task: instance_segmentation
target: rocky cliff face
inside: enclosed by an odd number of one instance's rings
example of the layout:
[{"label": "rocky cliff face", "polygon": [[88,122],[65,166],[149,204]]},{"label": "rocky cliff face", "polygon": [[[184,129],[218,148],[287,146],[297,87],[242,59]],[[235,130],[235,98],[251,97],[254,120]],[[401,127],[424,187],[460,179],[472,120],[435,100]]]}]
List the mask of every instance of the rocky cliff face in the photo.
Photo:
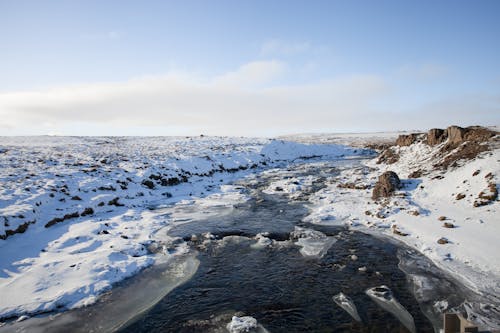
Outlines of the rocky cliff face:
[{"label": "rocky cliff face", "polygon": [[407,135],[400,135],[396,141],[396,146],[387,148],[380,156],[380,163],[392,164],[399,160],[398,147],[402,147],[411,146],[412,144],[421,143],[431,146],[443,145],[439,149],[434,159],[433,167],[438,168],[445,169],[456,166],[459,160],[469,160],[475,158],[480,153],[491,149],[491,147],[500,145],[499,132],[480,126],[472,126],[464,128],[457,126],[450,126],[445,129],[434,128],[425,133],[414,133]]}]

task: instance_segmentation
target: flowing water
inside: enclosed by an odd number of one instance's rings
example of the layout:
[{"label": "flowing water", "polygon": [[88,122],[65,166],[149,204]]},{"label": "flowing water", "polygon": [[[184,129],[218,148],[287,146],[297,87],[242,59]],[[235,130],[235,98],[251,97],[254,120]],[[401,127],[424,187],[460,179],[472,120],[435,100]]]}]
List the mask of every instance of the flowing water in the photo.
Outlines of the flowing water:
[{"label": "flowing water", "polygon": [[[419,253],[393,241],[358,232],[350,231],[343,227],[310,225],[301,221],[308,214],[307,197],[324,186],[326,179],[338,173],[339,168],[356,167],[357,161],[303,164],[246,178],[236,183],[251,199],[229,208],[218,208],[204,217],[198,214],[196,205],[179,208],[184,216],[197,216],[167,230],[170,236],[178,236],[189,244],[192,252],[167,264],[154,266],[119,285],[99,301],[96,305],[63,313],[55,316],[34,318],[17,325],[27,332],[98,332],[118,330],[122,332],[227,332],[226,327],[234,314],[252,316],[270,332],[433,332],[441,325],[439,304],[457,307],[472,294],[438,269]],[[275,180],[314,175],[314,181],[299,195],[290,196],[284,193],[265,194],[264,190]],[[341,293],[349,300],[359,316],[357,320],[333,300]],[[300,243],[322,248],[316,255],[308,255],[300,249]],[[266,233],[269,239],[259,247],[254,238],[258,233]],[[366,295],[369,288],[385,293],[378,299]],[[311,240],[298,234],[314,235]],[[425,288],[414,281],[425,281]],[[208,231],[212,237],[205,236]]]}]

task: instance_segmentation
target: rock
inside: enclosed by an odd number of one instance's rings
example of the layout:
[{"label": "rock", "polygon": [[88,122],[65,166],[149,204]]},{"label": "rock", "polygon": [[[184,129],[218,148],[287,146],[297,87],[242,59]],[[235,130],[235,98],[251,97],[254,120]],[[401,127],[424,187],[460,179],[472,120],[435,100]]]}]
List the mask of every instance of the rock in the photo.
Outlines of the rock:
[{"label": "rock", "polygon": [[391,164],[395,163],[399,160],[400,156],[396,153],[393,151],[391,147],[390,147],[386,149],[379,155],[378,161],[377,159],[377,164],[381,164],[382,163],[387,164]]},{"label": "rock", "polygon": [[413,134],[403,135],[399,135],[396,141],[396,145],[401,146],[408,146],[414,143],[417,139],[419,135],[418,133],[411,133]]},{"label": "rock", "polygon": [[477,176],[480,172],[480,170],[476,170],[472,175],[473,176]]},{"label": "rock", "polygon": [[85,208],[83,212],[82,211],[81,216],[93,215],[94,214],[94,210],[90,207],[86,208]]},{"label": "rock", "polygon": [[445,237],[441,237],[443,238],[438,239],[437,243],[442,245],[450,243],[449,242]]},{"label": "rock", "polygon": [[464,141],[465,137],[466,130],[464,128],[457,126],[449,126],[446,130],[446,134],[448,138],[448,143],[451,144],[458,144]]},{"label": "rock", "polygon": [[435,128],[428,131],[427,136],[427,144],[432,146],[441,143],[445,141],[447,137],[447,132],[446,132],[442,129]]},{"label": "rock", "polygon": [[461,200],[465,198],[466,196],[465,194],[459,193],[456,195],[456,200]]},{"label": "rock", "polygon": [[408,175],[408,178],[420,178],[422,176],[422,172],[421,170],[418,170],[414,171]]},{"label": "rock", "polygon": [[119,202],[119,197],[115,197],[115,198],[109,201],[108,204],[108,205],[112,206],[111,205],[117,206],[118,207],[123,206],[125,205]]},{"label": "rock", "polygon": [[376,200],[382,197],[388,197],[392,195],[397,189],[401,188],[401,184],[400,180],[398,176],[395,172],[391,171],[386,171],[379,177],[377,183],[376,183],[372,193],[372,199]]},{"label": "rock", "polygon": [[498,191],[496,185],[496,184],[492,182],[488,184],[488,189],[485,190],[480,192],[477,199],[476,199],[474,203],[474,207],[479,207],[487,205],[497,200],[498,196]]},{"label": "rock", "polygon": [[142,185],[143,185],[150,189],[154,189],[155,188],[154,183],[150,180],[144,180],[142,181]]},{"label": "rock", "polygon": [[53,218],[52,220],[48,221],[44,228],[46,228],[50,227],[56,224],[64,221],[69,219],[76,218],[80,216],[78,212],[73,212],[75,213],[70,213],[66,214],[61,218]]},{"label": "rock", "polygon": [[369,185],[365,184],[356,184],[352,182],[349,182],[345,183],[341,183],[336,186],[339,188],[350,189],[361,190],[368,189],[369,187]]},{"label": "rock", "polygon": [[408,236],[408,233],[405,233],[397,229],[397,226],[394,225],[392,229],[393,230],[393,234],[394,234],[405,237],[406,236]]},{"label": "rock", "polygon": [[78,196],[76,195],[72,197],[71,196],[71,200],[79,201],[83,200]]}]

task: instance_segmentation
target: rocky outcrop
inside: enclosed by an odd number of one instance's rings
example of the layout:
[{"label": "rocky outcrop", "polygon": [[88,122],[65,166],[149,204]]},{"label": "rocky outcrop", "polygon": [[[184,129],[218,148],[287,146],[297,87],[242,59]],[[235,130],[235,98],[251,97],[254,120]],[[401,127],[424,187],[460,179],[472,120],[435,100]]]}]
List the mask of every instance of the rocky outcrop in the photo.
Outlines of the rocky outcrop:
[{"label": "rocky outcrop", "polygon": [[[500,143],[499,132],[491,129],[479,126],[470,126],[465,128],[457,126],[450,126],[445,129],[434,128],[430,130],[425,134],[415,133],[399,136],[396,141],[396,145],[401,147],[413,145],[418,142],[422,142],[432,146],[441,145],[435,155],[435,161],[434,168],[444,169],[457,166],[459,160],[470,160],[475,158],[481,153],[490,150],[493,145],[499,146]],[[400,158],[401,150],[394,146],[385,149],[379,156],[376,164],[392,164],[398,162]],[[418,173],[411,174],[410,178],[417,178],[422,175]]]},{"label": "rocky outcrop", "polygon": [[435,128],[430,130],[429,130],[427,134],[427,144],[433,146],[437,144],[439,144],[445,141],[447,137],[447,133],[444,129]]},{"label": "rocky outcrop", "polygon": [[457,126],[451,126],[446,129],[447,141],[448,144],[455,145],[463,142],[465,138],[465,135],[466,131],[464,128]]},{"label": "rocky outcrop", "polygon": [[390,197],[397,189],[401,188],[401,182],[398,176],[395,172],[391,171],[386,171],[379,177],[376,183],[372,193],[372,199],[377,200],[382,197]]},{"label": "rocky outcrop", "polygon": [[403,135],[399,135],[396,141],[396,145],[401,146],[408,146],[416,142],[420,134],[418,133],[411,133],[413,134]]},{"label": "rocky outcrop", "polygon": [[467,141],[482,142],[488,141],[491,138],[497,134],[496,132],[484,127],[478,126],[472,126],[464,128],[457,126],[450,126],[444,130],[442,129],[436,128],[429,130],[427,134],[427,138],[426,142],[431,146],[446,142],[446,146],[445,149],[455,148],[459,145]]},{"label": "rocky outcrop", "polygon": [[385,149],[379,156],[378,161],[377,159],[377,164],[381,164],[382,163],[387,164],[391,164],[396,163],[399,159],[399,154],[395,153],[390,146],[389,148]]}]

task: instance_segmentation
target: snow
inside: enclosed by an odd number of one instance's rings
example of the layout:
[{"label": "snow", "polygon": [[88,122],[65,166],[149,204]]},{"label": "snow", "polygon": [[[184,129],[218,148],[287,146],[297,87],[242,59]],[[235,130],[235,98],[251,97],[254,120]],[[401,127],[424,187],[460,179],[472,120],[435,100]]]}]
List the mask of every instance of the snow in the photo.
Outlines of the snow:
[{"label": "snow", "polygon": [[[376,138],[378,142],[390,142],[400,133],[374,135],[304,136],[293,138],[302,143],[279,140],[211,137],[128,138],[110,137],[33,137],[0,138],[0,238],[0,288],[0,318],[33,314],[60,309],[68,309],[91,304],[114,284],[158,262],[167,262],[189,251],[186,244],[167,236],[167,231],[175,225],[215,214],[232,213],[234,205],[248,200],[247,194],[230,182],[256,172],[275,173],[292,162],[317,157],[324,161],[357,155],[366,155],[366,151],[333,144],[310,144],[308,142],[364,144]],[[345,225],[355,230],[392,237],[416,249],[476,291],[497,298],[500,293],[500,224],[497,200],[487,205],[473,207],[480,192],[488,193],[490,184],[498,184],[500,176],[500,149],[493,150],[445,171],[433,169],[440,147],[419,143],[406,147],[396,147],[401,159],[392,165],[377,164],[376,159],[363,161],[357,167],[347,163],[339,174],[326,180],[326,187],[308,196],[310,212],[303,222],[328,225]],[[298,227],[293,233],[295,243],[304,257],[321,258],[336,240],[312,229]],[[271,194],[286,194],[293,199],[310,190],[317,177],[294,176],[272,182],[264,192]],[[371,198],[372,187],[380,174],[388,170],[396,171],[404,185],[391,199],[374,202]],[[254,237],[252,248],[265,248],[278,243],[263,233]],[[48,221],[73,213],[79,214],[46,228]],[[418,170],[425,171],[423,176],[409,180],[407,175]],[[363,185],[356,189],[338,185],[348,183]],[[80,216],[86,208],[93,208],[94,214]],[[454,228],[443,228],[443,222],[453,223]],[[448,244],[436,243],[442,237],[449,240]],[[457,201],[457,194],[466,196]]]},{"label": "snow", "polygon": [[[333,159],[364,152],[339,145],[315,145],[264,139],[209,137],[4,137],[0,138],[0,249],[2,256],[0,263],[0,318],[33,314],[61,309],[70,309],[94,303],[100,295],[118,282],[156,263],[167,262],[189,251],[186,243],[167,237],[167,231],[175,225],[210,214],[230,213],[235,204],[247,200],[247,196],[229,182],[254,172],[285,165],[293,161],[312,158]],[[269,245],[264,236],[257,241],[262,246]]]},{"label": "snow", "polygon": [[[500,242],[498,236],[500,234],[499,199],[487,205],[475,207],[474,203],[481,191],[488,193],[489,184],[494,183],[498,187],[500,175],[500,151],[498,147],[483,153],[473,160],[459,162],[457,166],[446,170],[435,169],[433,166],[438,160],[440,145],[432,147],[422,143],[418,143],[410,146],[394,148],[401,158],[395,163],[389,165],[376,163],[377,159],[367,160],[358,167],[343,169],[339,176],[327,180],[330,184],[325,188],[315,193],[310,200],[312,204],[310,214],[303,221],[317,224],[334,225],[346,225],[356,230],[393,237],[416,249],[428,257],[439,267],[449,272],[475,291],[497,297],[500,293]],[[390,199],[376,203],[371,199],[372,187],[380,174],[388,170],[396,172],[401,179],[404,186]],[[352,183],[370,186],[366,189],[350,189],[337,186],[344,183]],[[418,170],[424,170],[424,175],[415,179],[408,179],[408,174]],[[449,240],[448,244],[438,244],[437,240],[443,237]],[[444,222],[453,224],[454,228],[443,228]],[[463,199],[457,200],[458,193],[466,195]],[[446,217],[444,221],[438,220],[442,216]]]}]

